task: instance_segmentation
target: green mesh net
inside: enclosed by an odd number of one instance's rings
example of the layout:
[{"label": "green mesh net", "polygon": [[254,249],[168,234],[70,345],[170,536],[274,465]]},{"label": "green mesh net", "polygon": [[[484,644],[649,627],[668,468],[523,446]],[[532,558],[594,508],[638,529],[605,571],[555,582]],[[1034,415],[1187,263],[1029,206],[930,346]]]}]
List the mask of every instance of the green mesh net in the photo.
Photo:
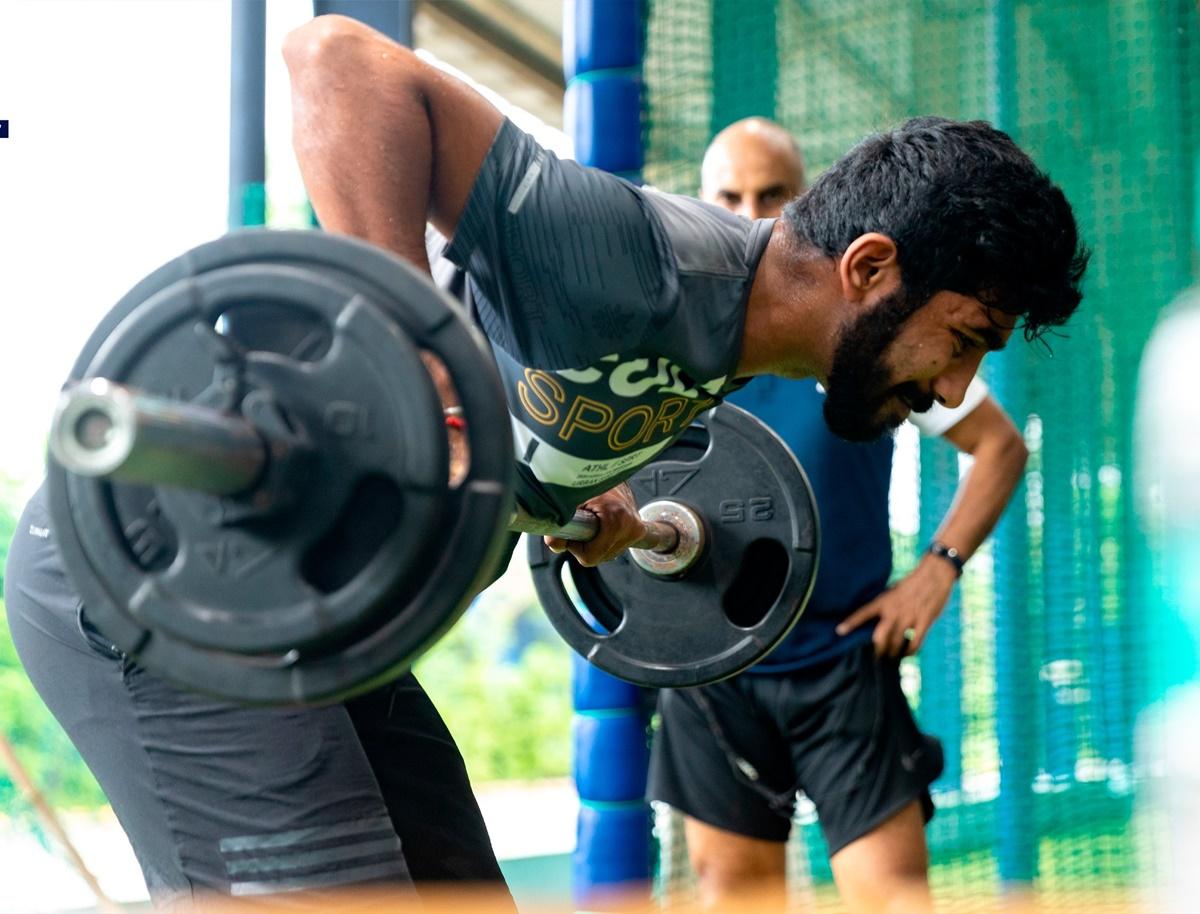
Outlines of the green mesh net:
[{"label": "green mesh net", "polygon": [[[1025,433],[1031,454],[1025,481],[988,546],[970,565],[958,594],[905,676],[922,725],[945,743],[948,765],[935,794],[939,812],[929,829],[934,885],[943,893],[980,897],[1014,882],[1047,897],[1133,891],[1139,858],[1154,843],[1137,811],[1134,728],[1141,708],[1171,684],[1154,654],[1165,633],[1149,594],[1154,565],[1135,513],[1132,423],[1139,358],[1160,310],[1200,275],[1200,7],[1192,0],[1111,0],[1107,2],[954,2],[950,0],[660,0],[651,3],[647,24],[645,178],[666,191],[694,193],[702,150],[717,130],[749,114],[773,117],[797,135],[812,178],[865,134],[919,114],[988,119],[1009,132],[1066,190],[1094,256],[1080,313],[1049,345],[1014,345],[985,368],[994,392]],[[915,544],[927,543],[953,497],[959,474],[958,456],[941,440],[920,444],[920,527],[916,537],[897,537],[897,572],[912,566]],[[811,815],[802,804],[788,854],[797,891],[831,898],[825,849]],[[659,814],[662,883],[669,892],[691,880],[678,822]]]}]

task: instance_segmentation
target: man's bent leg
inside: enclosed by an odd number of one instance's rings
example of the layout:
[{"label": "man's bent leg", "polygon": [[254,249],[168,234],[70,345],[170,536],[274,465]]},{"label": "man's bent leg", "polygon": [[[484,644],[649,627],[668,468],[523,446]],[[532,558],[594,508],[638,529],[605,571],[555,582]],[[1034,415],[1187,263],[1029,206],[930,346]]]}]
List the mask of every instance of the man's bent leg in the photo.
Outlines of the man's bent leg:
[{"label": "man's bent leg", "polygon": [[841,898],[851,913],[884,912],[891,914],[922,914],[932,911],[932,901],[928,884],[928,856],[924,828],[924,813],[920,801],[915,800],[894,816],[864,836],[848,844],[831,857],[831,866]]},{"label": "man's bent leg", "polygon": [[835,879],[850,912],[930,911],[924,826],[934,811],[928,787],[943,770],[941,743],[919,731],[900,685],[898,661],[875,657],[873,645],[868,642],[805,678],[803,690],[822,712],[818,717],[797,704],[793,712],[796,727],[809,726],[815,717],[823,722],[811,739],[797,741],[795,748],[804,790],[815,805],[829,851]]},{"label": "man's bent leg", "polygon": [[491,884],[498,896],[503,892],[503,878],[477,801],[472,791],[464,760],[443,719],[411,672],[395,682],[345,704],[378,781],[394,825],[401,838],[412,877],[418,883],[470,882]]},{"label": "man's bent leg", "polygon": [[754,908],[761,911],[783,910],[786,896],[786,842],[761,839],[735,833],[706,824],[689,816],[685,816],[685,833],[690,862],[697,875],[701,902],[706,908],[721,909],[752,896],[760,901]]},{"label": "man's bent leg", "polygon": [[125,659],[104,644],[102,636],[80,629],[79,602],[56,554],[53,524],[37,495],[19,522],[4,583],[12,637],[30,679],[100,782],[132,844],[155,902],[188,905],[204,893],[257,896],[373,884],[412,888],[408,868],[377,781],[345,708],[250,708],[180,690]]},{"label": "man's bent leg", "polygon": [[653,738],[648,795],[683,813],[690,862],[698,875],[700,895],[706,905],[718,908],[747,905],[747,895],[754,894],[753,911],[782,910],[784,895],[785,851],[794,794],[794,776],[787,748],[762,708],[760,691],[777,688],[767,677],[741,677],[693,689],[661,691],[659,697],[660,728]]}]

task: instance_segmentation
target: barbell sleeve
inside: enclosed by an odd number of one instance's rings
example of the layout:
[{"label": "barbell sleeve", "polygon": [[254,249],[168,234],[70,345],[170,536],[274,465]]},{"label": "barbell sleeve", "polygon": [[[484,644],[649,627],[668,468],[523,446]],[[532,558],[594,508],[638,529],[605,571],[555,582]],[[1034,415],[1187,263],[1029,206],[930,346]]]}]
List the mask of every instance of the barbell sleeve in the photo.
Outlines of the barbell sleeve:
[{"label": "barbell sleeve", "polygon": [[248,420],[210,408],[163,398],[95,377],[66,388],[61,394],[51,427],[49,445],[54,458],[72,474],[132,483],[169,485],[221,496],[235,495],[251,489],[263,476],[268,457],[267,442]]},{"label": "barbell sleeve", "polygon": [[[259,429],[243,417],[206,407],[156,396],[100,378],[92,378],[63,390],[51,427],[50,448],[55,459],[71,474],[142,484],[174,486],[219,496],[239,495],[251,489],[264,475],[270,444]],[[513,531],[585,542],[595,537],[600,526],[597,517],[589,511],[579,511],[563,526],[533,517],[518,507],[508,526]],[[669,523],[658,521],[645,523],[645,535],[630,547],[666,554],[675,550],[680,540],[679,531]]]}]

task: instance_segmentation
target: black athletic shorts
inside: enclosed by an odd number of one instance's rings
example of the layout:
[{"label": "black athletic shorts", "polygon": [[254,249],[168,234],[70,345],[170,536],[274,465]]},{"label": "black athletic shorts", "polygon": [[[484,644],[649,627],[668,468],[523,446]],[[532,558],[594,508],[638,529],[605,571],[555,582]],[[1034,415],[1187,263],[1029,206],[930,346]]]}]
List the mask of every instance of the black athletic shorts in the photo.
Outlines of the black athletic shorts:
[{"label": "black athletic shorts", "polygon": [[436,710],[412,674],[360,697],[321,708],[250,708],[176,688],[120,655],[90,626],[60,561],[43,495],[37,494],[21,516],[8,559],[4,590],[12,636],[28,675],[99,781],[132,845],[156,904],[183,907],[208,892],[253,896],[300,889],[321,890],[368,884],[407,886],[424,881],[503,882],[460,752]]},{"label": "black athletic shorts", "polygon": [[926,821],[934,814],[928,787],[944,768],[940,742],[919,731],[900,686],[898,660],[876,657],[870,641],[822,664],[782,674],[743,675],[708,686],[659,693],[660,728],[654,736],[648,792],[651,799],[662,801],[697,820],[742,835],[773,841],[787,840],[797,790],[804,792],[815,805],[830,855],[867,834],[915,800],[921,801]]}]

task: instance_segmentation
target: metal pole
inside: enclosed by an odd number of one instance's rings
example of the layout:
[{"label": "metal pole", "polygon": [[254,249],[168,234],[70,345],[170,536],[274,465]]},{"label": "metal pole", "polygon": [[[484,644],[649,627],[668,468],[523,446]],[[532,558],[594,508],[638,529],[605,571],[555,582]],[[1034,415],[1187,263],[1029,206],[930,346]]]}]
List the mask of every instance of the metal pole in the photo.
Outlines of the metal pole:
[{"label": "metal pole", "polygon": [[412,23],[413,0],[314,0],[313,7],[314,16],[337,14],[356,19],[384,34],[401,44],[410,47],[413,43]]},{"label": "metal pole", "polygon": [[246,226],[265,224],[265,50],[266,0],[232,0],[231,63],[229,226],[231,230]]}]

